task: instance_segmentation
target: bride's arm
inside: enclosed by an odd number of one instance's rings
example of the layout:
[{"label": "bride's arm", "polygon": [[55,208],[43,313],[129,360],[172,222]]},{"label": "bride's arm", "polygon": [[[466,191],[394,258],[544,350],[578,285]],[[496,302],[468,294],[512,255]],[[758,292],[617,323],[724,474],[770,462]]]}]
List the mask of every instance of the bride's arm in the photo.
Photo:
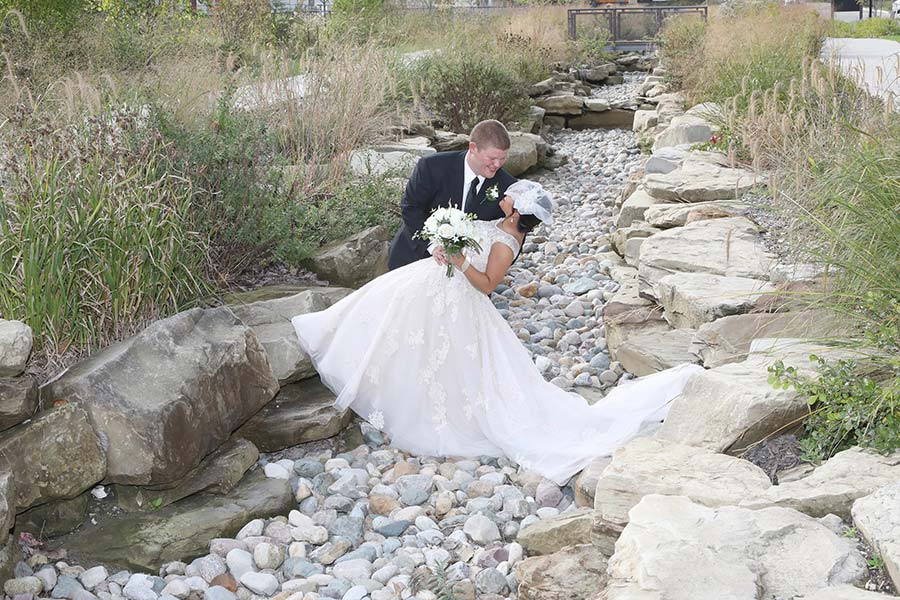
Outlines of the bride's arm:
[{"label": "bride's arm", "polygon": [[[513,251],[503,243],[494,243],[491,249],[485,272],[480,271],[473,266],[467,265],[463,272],[472,285],[477,289],[489,295],[503,279],[514,259]],[[462,268],[466,260],[461,254],[449,257],[455,266]]]}]

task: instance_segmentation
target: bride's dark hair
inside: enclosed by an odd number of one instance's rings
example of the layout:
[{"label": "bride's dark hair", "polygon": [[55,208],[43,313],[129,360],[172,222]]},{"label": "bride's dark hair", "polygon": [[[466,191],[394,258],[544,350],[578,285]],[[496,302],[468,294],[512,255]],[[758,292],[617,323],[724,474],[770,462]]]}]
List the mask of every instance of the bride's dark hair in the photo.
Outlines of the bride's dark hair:
[{"label": "bride's dark hair", "polygon": [[541,222],[535,215],[529,214],[520,214],[517,226],[518,231],[524,234],[523,241],[519,248],[519,251],[514,258],[513,262],[514,264],[521,254],[528,234]]}]

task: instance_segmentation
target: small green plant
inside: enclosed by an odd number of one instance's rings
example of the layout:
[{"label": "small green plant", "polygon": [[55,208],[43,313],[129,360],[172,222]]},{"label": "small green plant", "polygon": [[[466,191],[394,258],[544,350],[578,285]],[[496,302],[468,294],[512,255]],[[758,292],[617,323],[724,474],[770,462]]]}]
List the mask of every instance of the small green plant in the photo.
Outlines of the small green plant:
[{"label": "small green plant", "polygon": [[422,567],[415,572],[410,582],[411,588],[414,593],[424,590],[430,591],[436,596],[438,600],[459,600],[455,593],[456,582],[450,580],[450,574],[448,570],[448,561],[437,561],[433,570],[430,570],[426,567]]},{"label": "small green plant", "polygon": [[858,531],[856,527],[846,527],[843,533],[843,537],[848,538],[856,538],[858,535]]},{"label": "small green plant", "polygon": [[159,509],[162,505],[163,501],[163,497],[158,497],[149,501],[148,505],[154,510]]},{"label": "small green plant", "polygon": [[833,361],[811,354],[810,359],[817,373],[815,377],[802,372],[794,366],[787,366],[780,360],[769,368],[769,382],[776,390],[793,388],[808,402],[809,414],[806,419],[806,434],[800,441],[805,459],[815,462],[826,460],[838,452],[858,445],[886,454],[900,447],[900,399],[890,387],[883,387],[882,383],[890,380],[890,374],[876,361],[842,359]]},{"label": "small green plant", "polygon": [[877,569],[881,570],[885,568],[885,563],[883,559],[879,554],[875,553],[868,559],[867,563],[870,568]]}]

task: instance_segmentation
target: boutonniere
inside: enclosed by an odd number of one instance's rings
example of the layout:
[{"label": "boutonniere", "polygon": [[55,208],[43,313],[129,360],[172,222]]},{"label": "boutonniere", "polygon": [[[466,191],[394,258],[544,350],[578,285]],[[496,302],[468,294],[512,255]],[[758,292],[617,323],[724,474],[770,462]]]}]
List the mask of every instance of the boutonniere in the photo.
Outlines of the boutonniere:
[{"label": "boutonniere", "polygon": [[486,191],[484,200],[491,202],[497,202],[499,198],[498,184],[494,184],[493,186],[489,187]]}]

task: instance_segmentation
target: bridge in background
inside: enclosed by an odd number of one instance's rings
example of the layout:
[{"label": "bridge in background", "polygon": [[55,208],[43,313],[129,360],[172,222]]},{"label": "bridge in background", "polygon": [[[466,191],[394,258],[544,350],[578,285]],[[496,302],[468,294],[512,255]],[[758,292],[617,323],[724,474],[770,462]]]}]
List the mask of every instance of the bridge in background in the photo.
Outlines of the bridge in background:
[{"label": "bridge in background", "polygon": [[705,20],[708,15],[708,6],[653,6],[614,5],[605,7],[568,9],[568,37],[573,40],[594,37],[601,39],[607,36],[612,50],[631,51],[643,51],[655,48],[655,41],[665,19],[677,15],[694,15]]}]

